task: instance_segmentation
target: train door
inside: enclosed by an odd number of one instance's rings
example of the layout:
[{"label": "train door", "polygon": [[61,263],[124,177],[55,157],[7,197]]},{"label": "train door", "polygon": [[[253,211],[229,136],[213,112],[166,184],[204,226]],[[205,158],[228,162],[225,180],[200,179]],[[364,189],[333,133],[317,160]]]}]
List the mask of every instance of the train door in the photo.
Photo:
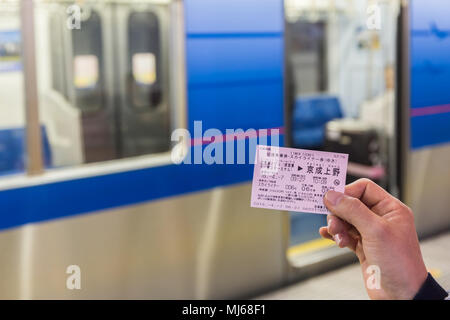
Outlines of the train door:
[{"label": "train door", "polygon": [[[53,16],[50,17],[51,49],[53,59],[53,88],[59,91],[76,108],[80,111],[81,115],[84,162],[88,163],[109,160],[117,158],[115,131],[115,118],[113,94],[113,79],[112,52],[110,48],[112,35],[111,28],[111,5],[107,3],[86,2],[76,7],[61,3],[55,7]],[[80,16],[79,25],[68,25],[68,14],[74,9],[73,15]]]},{"label": "train door", "polygon": [[[323,1],[319,4],[314,1],[285,0],[286,38],[287,140],[292,147],[346,153],[350,155],[348,169],[347,184],[364,177],[372,179],[395,195],[398,195],[398,182],[396,178],[396,126],[395,115],[398,105],[395,89],[396,65],[396,41],[397,21],[400,9],[400,1],[368,1],[347,2]],[[298,268],[337,257],[338,253],[331,241],[319,239],[318,228],[326,224],[326,217],[302,213],[291,212],[291,246],[288,253],[291,262]]]},{"label": "train door", "polygon": [[119,96],[117,108],[119,129],[118,136],[120,143],[120,157],[128,157],[167,151],[170,147],[169,132],[170,127],[169,110],[168,56],[168,31],[169,17],[168,6],[159,5],[152,1],[143,1],[138,4],[131,2],[120,2],[115,7],[115,18],[117,57],[117,85]]}]

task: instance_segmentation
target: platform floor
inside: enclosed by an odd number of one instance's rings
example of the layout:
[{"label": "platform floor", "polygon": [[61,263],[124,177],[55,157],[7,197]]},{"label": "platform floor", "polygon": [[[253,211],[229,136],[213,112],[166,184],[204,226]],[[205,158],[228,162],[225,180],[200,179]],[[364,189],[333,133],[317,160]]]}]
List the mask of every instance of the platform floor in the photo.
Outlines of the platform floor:
[{"label": "platform floor", "polygon": [[[353,264],[334,271],[294,284],[256,298],[261,299],[312,300],[317,299],[324,300],[341,300],[368,299],[364,286],[360,269],[359,264]],[[421,242],[421,247],[425,262],[429,271],[446,290],[450,291],[450,232],[448,233],[427,239]]]}]

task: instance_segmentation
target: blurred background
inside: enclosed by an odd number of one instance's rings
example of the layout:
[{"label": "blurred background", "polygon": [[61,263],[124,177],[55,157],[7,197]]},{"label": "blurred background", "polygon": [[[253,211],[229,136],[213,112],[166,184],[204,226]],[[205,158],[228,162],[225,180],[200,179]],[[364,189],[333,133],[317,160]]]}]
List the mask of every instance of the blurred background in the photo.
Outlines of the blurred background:
[{"label": "blurred background", "polygon": [[[250,129],[274,129],[267,139],[289,147],[349,153],[347,184],[366,176],[412,207],[421,239],[448,232],[450,225],[450,90],[450,23],[446,16],[450,6],[445,0],[134,0],[97,1],[5,0],[0,5],[0,299],[213,299],[265,297],[274,298],[316,298],[363,297],[363,284],[355,267],[332,271],[355,262],[354,254],[336,247],[332,241],[319,239],[318,228],[326,224],[326,216],[295,212],[279,212],[249,207],[253,164],[173,164],[170,155],[177,142],[170,138],[174,129],[186,128],[194,138],[194,121],[202,121],[203,130]],[[433,274],[450,286],[448,236],[426,244],[426,256],[432,262]],[[81,289],[67,289],[67,267],[75,264],[81,271]],[[275,290],[299,283],[305,287],[269,295]],[[251,157],[254,136],[242,138]],[[348,296],[331,293],[346,284]]]}]

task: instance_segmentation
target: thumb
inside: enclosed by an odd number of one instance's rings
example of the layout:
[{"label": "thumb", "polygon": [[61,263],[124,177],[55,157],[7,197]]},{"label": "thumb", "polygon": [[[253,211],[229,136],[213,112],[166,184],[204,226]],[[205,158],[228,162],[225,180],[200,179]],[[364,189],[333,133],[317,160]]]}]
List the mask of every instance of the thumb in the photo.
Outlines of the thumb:
[{"label": "thumb", "polygon": [[380,217],[373,212],[363,203],[357,198],[352,197],[336,191],[330,190],[325,196],[324,203],[330,212],[351,224],[360,232],[362,236],[367,235],[373,230],[373,226],[379,222]]}]

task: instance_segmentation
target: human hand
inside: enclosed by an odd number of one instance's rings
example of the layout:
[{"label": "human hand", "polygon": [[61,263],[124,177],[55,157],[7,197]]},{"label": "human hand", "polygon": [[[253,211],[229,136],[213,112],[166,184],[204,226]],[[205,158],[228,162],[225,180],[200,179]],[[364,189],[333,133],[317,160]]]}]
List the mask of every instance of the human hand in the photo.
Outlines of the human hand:
[{"label": "human hand", "polygon": [[[407,206],[373,182],[367,179],[361,179],[346,186],[344,194],[330,190],[324,197],[324,203],[332,214],[327,216],[328,226],[320,228],[319,232],[322,237],[334,240],[340,248],[347,247],[355,252],[360,262],[367,292],[371,299],[412,299],[427,278],[427,271],[422,257],[414,223],[413,213]],[[366,271],[368,267],[374,265],[380,268],[380,289],[369,286],[367,281],[371,274]]]}]

